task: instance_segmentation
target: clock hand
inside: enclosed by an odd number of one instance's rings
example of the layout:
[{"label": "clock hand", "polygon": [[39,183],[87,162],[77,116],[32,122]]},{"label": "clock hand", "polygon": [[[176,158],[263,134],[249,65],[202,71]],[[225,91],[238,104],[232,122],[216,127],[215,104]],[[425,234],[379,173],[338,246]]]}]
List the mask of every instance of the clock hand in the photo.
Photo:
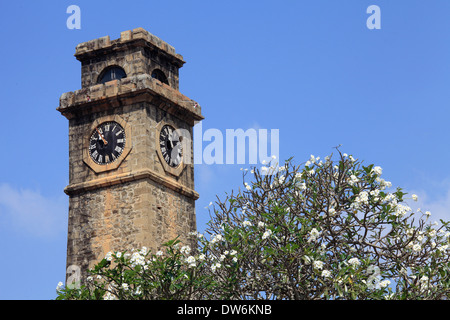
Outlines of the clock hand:
[{"label": "clock hand", "polygon": [[173,137],[172,133],[169,133],[169,135],[168,139],[170,143],[171,147],[172,150],[174,148],[173,141],[172,142]]},{"label": "clock hand", "polygon": [[104,144],[107,145],[108,143],[104,138],[103,136],[98,129],[97,127],[96,129]]}]

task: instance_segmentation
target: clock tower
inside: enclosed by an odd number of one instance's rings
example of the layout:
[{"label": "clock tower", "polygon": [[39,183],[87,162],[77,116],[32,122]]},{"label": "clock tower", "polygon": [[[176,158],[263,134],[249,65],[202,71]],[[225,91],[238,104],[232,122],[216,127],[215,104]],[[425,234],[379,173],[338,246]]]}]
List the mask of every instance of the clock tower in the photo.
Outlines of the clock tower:
[{"label": "clock tower", "polygon": [[68,241],[67,246],[67,267],[77,266],[81,272],[81,279],[86,278],[86,270],[105,257],[106,252],[138,249],[144,246],[156,251],[165,242],[179,236],[182,242],[186,244],[189,232],[196,231],[195,201],[200,196],[194,189],[193,140],[193,125],[203,119],[200,106],[194,101],[179,92],[179,69],[185,63],[182,56],[175,52],[174,48],[142,28],[121,32],[120,38],[112,40],[107,36],[76,45],[75,58],[81,62],[81,90],[62,94],[57,110],[69,120],[69,184],[64,191],[69,197]]}]

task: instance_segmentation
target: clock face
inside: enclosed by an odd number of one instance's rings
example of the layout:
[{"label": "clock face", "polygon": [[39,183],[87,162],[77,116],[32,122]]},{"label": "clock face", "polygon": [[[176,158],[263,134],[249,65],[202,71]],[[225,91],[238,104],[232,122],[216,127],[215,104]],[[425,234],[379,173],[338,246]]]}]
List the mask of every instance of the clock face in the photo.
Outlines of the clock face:
[{"label": "clock face", "polygon": [[113,162],[120,157],[125,147],[126,138],[124,129],[120,124],[114,121],[105,122],[96,127],[90,136],[89,145],[89,154],[92,160],[99,165],[106,165]]},{"label": "clock face", "polygon": [[181,137],[173,127],[169,125],[165,125],[161,128],[159,141],[161,153],[164,159],[170,167],[176,167],[181,164],[182,156],[182,152]]}]

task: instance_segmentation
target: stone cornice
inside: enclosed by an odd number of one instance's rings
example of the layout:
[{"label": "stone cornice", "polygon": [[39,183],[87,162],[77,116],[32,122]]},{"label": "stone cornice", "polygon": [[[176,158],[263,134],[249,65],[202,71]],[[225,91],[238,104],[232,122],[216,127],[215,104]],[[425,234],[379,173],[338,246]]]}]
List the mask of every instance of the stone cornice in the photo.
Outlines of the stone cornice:
[{"label": "stone cornice", "polygon": [[163,185],[177,192],[195,200],[199,199],[199,194],[194,190],[180,184],[176,181],[165,176],[148,169],[144,169],[142,170],[95,179],[87,182],[68,185],[64,190],[65,193],[71,196],[88,191],[116,185],[137,180],[150,179],[158,184]]},{"label": "stone cornice", "polygon": [[193,100],[185,96],[178,91],[163,83],[147,74],[110,81],[103,84],[99,84],[81,89],[73,92],[67,92],[61,95],[59,107],[56,109],[69,120],[79,113],[88,113],[98,111],[107,108],[112,108],[143,101],[150,101],[169,113],[197,121],[204,119],[201,113],[201,108],[199,104]]}]

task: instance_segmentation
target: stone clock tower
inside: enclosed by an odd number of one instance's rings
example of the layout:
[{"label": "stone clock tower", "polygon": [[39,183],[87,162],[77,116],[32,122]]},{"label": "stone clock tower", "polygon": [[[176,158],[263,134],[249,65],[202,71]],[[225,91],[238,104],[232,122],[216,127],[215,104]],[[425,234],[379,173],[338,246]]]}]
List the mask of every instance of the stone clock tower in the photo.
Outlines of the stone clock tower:
[{"label": "stone clock tower", "polygon": [[113,40],[108,36],[82,43],[77,46],[75,56],[81,63],[81,89],[61,95],[58,111],[69,120],[69,184],[64,190],[69,196],[69,212],[67,254],[67,265],[80,267],[82,280],[86,275],[86,270],[103,258],[107,252],[128,250],[145,246],[153,250],[160,248],[163,243],[178,236],[185,244],[188,233],[196,230],[195,201],[199,196],[194,189],[193,143],[192,137],[194,123],[203,119],[200,107],[197,103],[179,92],[179,69],[184,64],[183,57],[175,52],[173,47],[141,28],[122,32],[119,39]]}]

